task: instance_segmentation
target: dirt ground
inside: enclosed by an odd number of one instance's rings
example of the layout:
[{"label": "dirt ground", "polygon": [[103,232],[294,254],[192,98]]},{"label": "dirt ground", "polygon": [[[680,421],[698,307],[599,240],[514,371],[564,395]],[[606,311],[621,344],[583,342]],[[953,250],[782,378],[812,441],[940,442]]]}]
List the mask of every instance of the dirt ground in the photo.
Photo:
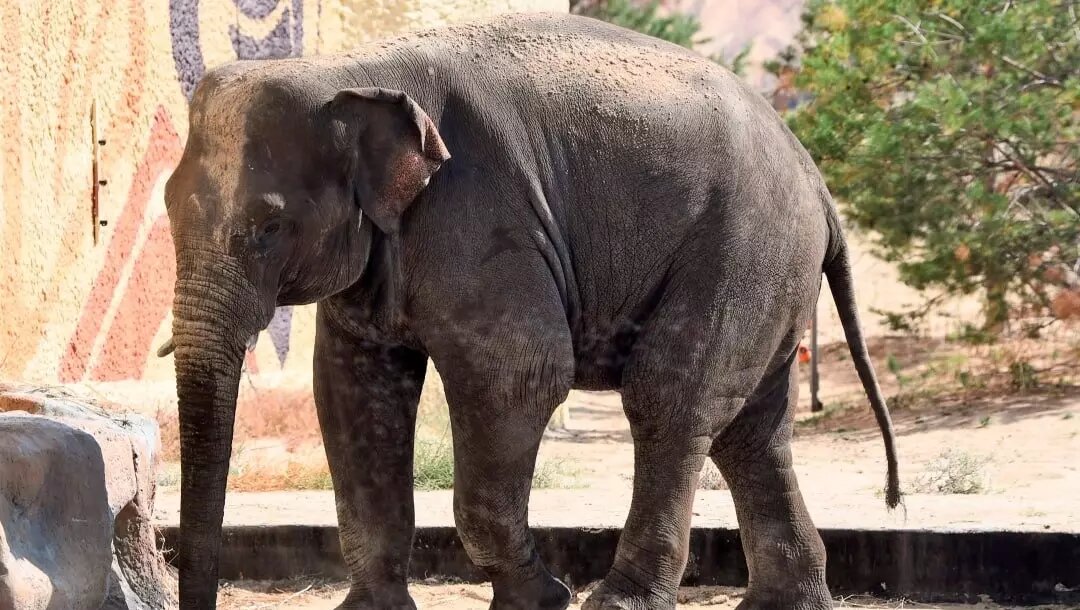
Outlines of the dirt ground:
[{"label": "dirt ground", "polygon": [[[824,413],[811,414],[804,384],[793,446],[798,477],[817,526],[993,528],[1080,531],[1080,388],[1075,386],[1075,368],[1058,361],[1074,362],[1076,345],[1049,341],[1013,345],[1006,350],[907,338],[876,338],[870,343],[886,395],[890,397],[899,440],[907,515],[886,512],[880,493],[885,471],[880,438],[848,358],[838,346],[825,349],[821,371]],[[609,523],[622,518],[629,503],[633,469],[632,443],[618,394],[574,392],[568,429],[549,434],[541,446],[541,460],[558,460],[572,468],[572,489],[536,491],[530,507],[533,523]],[[220,607],[229,610],[275,609],[330,610],[344,597],[345,585],[294,581],[286,583],[228,583],[222,590]],[[334,519],[330,492],[275,492],[226,512],[226,520],[248,522],[279,513],[273,518],[291,520],[284,504],[300,504],[309,519],[321,503],[328,523]],[[410,586],[419,607],[459,610],[488,608],[490,586],[424,582]],[[973,493],[955,494],[924,488],[929,474],[939,475],[944,451],[968,457],[975,467],[954,475],[979,484]],[[682,590],[680,608],[733,610],[741,600],[742,589],[706,587]],[[975,604],[930,604],[859,597],[836,599],[837,608],[925,608],[991,610],[1010,608],[987,599]],[[699,491],[694,524],[709,520],[735,525],[730,496],[720,483],[716,489]],[[450,491],[418,494],[417,523],[450,523]],[[168,518],[175,518],[174,498],[167,492],[158,498]],[[997,369],[1000,374],[967,379],[967,373]],[[254,497],[260,494],[230,494],[230,501]],[[1067,606],[1039,606],[1044,609],[1065,610]],[[1027,362],[1031,371],[1014,365]]]},{"label": "dirt ground", "polygon": [[[1075,358],[1067,344],[1055,353],[1045,345],[1013,345],[1008,354],[948,342],[905,338],[874,338],[870,348],[897,428],[902,480],[909,508],[938,499],[925,496],[966,495],[962,503],[973,508],[968,515],[952,514],[936,525],[990,527],[999,522],[1004,526],[1080,530],[1080,388],[1073,385],[1077,369],[1058,360],[1064,356]],[[797,475],[814,517],[833,525],[865,520],[866,498],[879,497],[885,479],[885,462],[880,436],[844,346],[837,345],[824,350],[821,374],[823,414],[810,413],[806,380],[809,366],[802,365],[803,384],[793,446]],[[540,459],[562,460],[577,469],[577,481],[591,493],[620,492],[629,486],[633,471],[632,442],[617,393],[574,393],[569,429],[544,440]],[[967,381],[971,389],[960,389],[956,380],[977,370],[1017,368],[1016,362],[1032,363],[1033,387],[1018,391],[1009,375]]]},{"label": "dirt ground", "polygon": [[[825,348],[821,370],[823,413],[811,414],[804,380],[793,445],[796,474],[817,527],[913,527],[1080,532],[1080,388],[1076,384],[1075,345],[1047,340],[992,348],[913,338],[874,338],[870,346],[896,425],[906,511],[887,512],[881,494],[886,475],[881,438],[843,345]],[[618,394],[573,392],[568,427],[548,434],[541,446],[539,460],[560,465],[562,489],[535,490],[530,505],[530,521],[536,525],[616,526],[624,521],[632,490],[633,444]],[[278,491],[263,494],[230,492],[225,518],[228,523],[335,522],[332,491]],[[722,480],[698,492],[693,515],[696,526],[735,526],[734,511]],[[451,525],[451,491],[417,493],[417,524]],[[160,488],[156,512],[162,522],[176,522],[179,504],[176,488]]]},{"label": "dirt ground", "polygon": [[[294,581],[286,583],[247,582],[232,583],[224,587],[219,594],[219,607],[223,610],[272,610],[280,609],[309,610],[333,610],[344,598],[346,586],[342,584],[315,584],[303,581]],[[485,610],[492,599],[490,585],[478,585],[424,583],[414,583],[409,588],[420,609],[461,610]],[[744,590],[726,587],[682,588],[679,597],[679,609],[733,610],[741,600]],[[887,601],[861,597],[836,598],[835,608],[872,608],[1002,610],[1012,607],[998,605],[988,601],[972,604],[922,604],[904,600]],[[1067,610],[1065,606],[1027,606],[1024,610]],[[578,610],[586,595],[579,593],[571,609]]]}]

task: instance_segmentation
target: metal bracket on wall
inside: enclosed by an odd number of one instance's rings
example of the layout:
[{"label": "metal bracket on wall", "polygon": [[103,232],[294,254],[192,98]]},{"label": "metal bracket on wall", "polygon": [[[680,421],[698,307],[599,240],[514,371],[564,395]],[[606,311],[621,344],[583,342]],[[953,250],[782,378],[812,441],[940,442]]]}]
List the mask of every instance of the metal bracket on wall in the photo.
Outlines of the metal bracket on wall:
[{"label": "metal bracket on wall", "polygon": [[104,146],[107,142],[99,136],[97,113],[97,102],[95,98],[92,102],[90,118],[92,141],[92,175],[91,212],[93,242],[96,246],[99,241],[99,227],[107,226],[107,221],[100,219],[100,188],[107,185],[107,180],[100,178],[100,147]]}]

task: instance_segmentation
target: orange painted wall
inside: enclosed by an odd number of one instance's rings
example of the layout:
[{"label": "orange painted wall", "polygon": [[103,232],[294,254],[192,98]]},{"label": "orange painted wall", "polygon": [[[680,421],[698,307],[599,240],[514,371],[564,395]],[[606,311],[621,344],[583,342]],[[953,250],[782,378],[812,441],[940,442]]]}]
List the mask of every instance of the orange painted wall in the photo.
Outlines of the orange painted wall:
[{"label": "orange painted wall", "polygon": [[[445,24],[512,10],[566,10],[566,0],[96,0],[78,1],[20,0],[0,2],[0,82],[3,86],[0,188],[0,377],[39,383],[171,381],[172,361],[153,357],[156,346],[168,336],[175,268],[161,189],[181,152],[187,128],[186,98],[205,69],[228,60],[336,52],[375,38],[415,28]],[[311,308],[282,310],[248,359],[248,372],[264,377],[288,373],[309,376],[313,321]],[[98,159],[98,237],[95,243],[92,213],[95,148]],[[95,106],[99,143],[92,136],[91,115]]]}]

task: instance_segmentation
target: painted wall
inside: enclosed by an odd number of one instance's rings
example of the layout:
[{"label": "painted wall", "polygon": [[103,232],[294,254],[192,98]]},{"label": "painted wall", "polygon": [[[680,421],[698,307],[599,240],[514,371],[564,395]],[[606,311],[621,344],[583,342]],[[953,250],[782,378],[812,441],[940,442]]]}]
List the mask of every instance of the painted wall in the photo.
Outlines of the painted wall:
[{"label": "painted wall", "polygon": [[[175,267],[163,196],[164,183],[181,153],[187,128],[186,102],[206,68],[237,58],[265,58],[336,52],[368,40],[415,28],[452,23],[512,10],[567,10],[564,0],[16,0],[0,1],[0,77],[3,88],[0,194],[0,377],[39,383],[170,381],[173,360],[153,357],[157,346],[168,337]],[[264,378],[287,373],[307,378],[310,374],[313,308],[282,309],[247,360],[249,373]]]}]

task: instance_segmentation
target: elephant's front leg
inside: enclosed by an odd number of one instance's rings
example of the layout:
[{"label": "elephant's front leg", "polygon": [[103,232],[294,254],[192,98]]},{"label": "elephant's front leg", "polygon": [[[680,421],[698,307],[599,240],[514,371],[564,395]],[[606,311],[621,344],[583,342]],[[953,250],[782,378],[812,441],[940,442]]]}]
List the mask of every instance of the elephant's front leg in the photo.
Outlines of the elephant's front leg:
[{"label": "elephant's front leg", "polygon": [[339,610],[370,609],[395,610],[416,608],[407,591],[408,566],[414,527],[413,488],[413,446],[415,418],[426,367],[426,355],[399,347],[390,347],[353,339],[331,322],[320,306],[314,362],[314,390],[319,419],[335,491],[341,546],[351,577],[351,590]]},{"label": "elephant's front leg", "polygon": [[548,419],[568,391],[568,383],[560,396],[548,391],[555,380],[541,378],[541,368],[536,377],[504,379],[489,391],[448,386],[454,439],[455,467],[454,511],[458,533],[472,561],[487,573],[492,582],[494,595],[491,610],[562,610],[569,605],[570,593],[566,586],[552,576],[538,555],[528,525],[528,504],[537,451]]}]

